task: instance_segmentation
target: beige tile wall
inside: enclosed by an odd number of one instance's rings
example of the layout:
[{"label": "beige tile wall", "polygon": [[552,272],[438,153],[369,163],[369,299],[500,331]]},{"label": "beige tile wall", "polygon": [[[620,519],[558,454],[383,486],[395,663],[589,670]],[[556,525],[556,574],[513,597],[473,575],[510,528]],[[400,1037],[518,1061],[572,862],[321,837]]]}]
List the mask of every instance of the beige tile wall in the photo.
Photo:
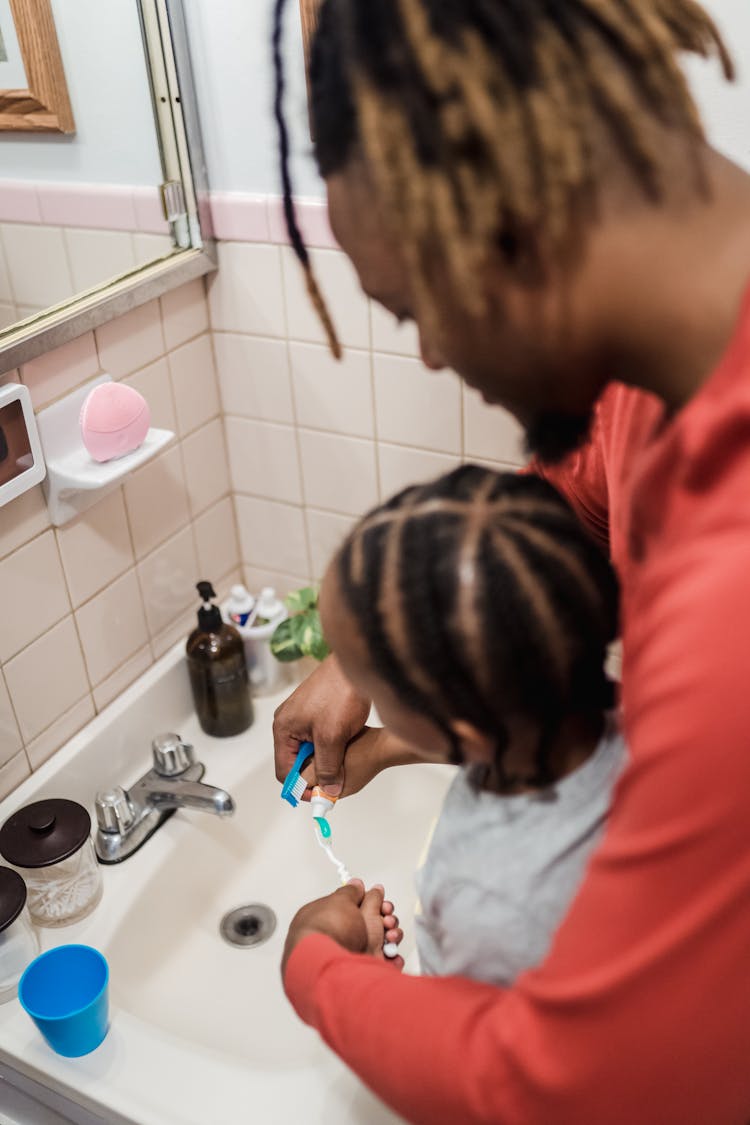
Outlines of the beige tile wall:
[{"label": "beige tile wall", "polygon": [[320,577],[333,550],[359,514],[407,484],[450,470],[464,459],[511,467],[522,460],[517,426],[497,409],[490,410],[451,373],[432,374],[422,369],[413,327],[401,327],[362,296],[350,265],[339,251],[314,251],[315,264],[345,346],[345,361],[338,365],[330,357],[289,250],[270,244],[220,243],[220,271],[208,283],[194,282],[24,367],[20,373],[38,410],[103,370],[139,389],[149,399],[154,424],[177,431],[178,441],[77,520],[57,530],[50,527],[40,488],[0,510],[0,585],[5,599],[0,638],[0,797],[17,785],[191,628],[194,618],[194,582],[205,575],[223,592],[242,572],[251,589],[272,582],[281,592]]},{"label": "beige tile wall", "polygon": [[[0,227],[0,330],[49,306],[167,254],[172,250],[172,240],[168,234],[63,227],[46,224],[1,222]],[[36,268],[39,261],[46,263],[43,271]]]},{"label": "beige tile wall", "polygon": [[16,786],[192,627],[196,597],[193,584],[201,577],[211,577],[222,594],[239,575],[239,552],[204,283],[198,280],[91,333],[3,378],[20,378],[29,387],[37,411],[103,370],[135,387],[149,399],[154,424],[177,431],[178,441],[76,520],[60,528],[51,528],[40,487],[0,510],[0,587],[4,591],[0,639],[0,798]]},{"label": "beige tile wall", "polygon": [[343,364],[331,359],[301,282],[299,267],[288,248],[226,242],[219,245],[220,271],[209,281],[209,304],[245,579],[254,588],[268,581],[283,590],[320,577],[331,554],[358,514],[408,484],[448,471],[465,459],[502,467],[523,462],[518,426],[500,410],[487,408],[478,396],[464,389],[454,374],[426,372],[419,361],[416,334],[412,326],[398,327],[391,317],[362,297],[354,272],[342,253],[330,250],[313,251],[315,266],[346,350]]}]

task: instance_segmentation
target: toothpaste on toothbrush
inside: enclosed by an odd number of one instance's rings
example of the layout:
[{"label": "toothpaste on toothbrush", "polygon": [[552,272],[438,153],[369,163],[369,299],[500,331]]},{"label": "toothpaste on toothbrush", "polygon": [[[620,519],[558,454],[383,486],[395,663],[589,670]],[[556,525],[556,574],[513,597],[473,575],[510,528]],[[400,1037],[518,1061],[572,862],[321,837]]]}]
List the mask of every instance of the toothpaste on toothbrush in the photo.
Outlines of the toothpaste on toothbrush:
[{"label": "toothpaste on toothbrush", "polygon": [[[333,851],[331,840],[331,830],[326,816],[334,807],[337,799],[325,795],[319,786],[314,786],[310,802],[312,814],[316,825],[316,839],[325,852],[331,863],[336,867],[341,886],[348,884],[351,878],[350,874],[344,863],[337,858]],[[400,952],[398,943],[386,942],[383,947],[384,956],[390,960],[398,956]]]}]

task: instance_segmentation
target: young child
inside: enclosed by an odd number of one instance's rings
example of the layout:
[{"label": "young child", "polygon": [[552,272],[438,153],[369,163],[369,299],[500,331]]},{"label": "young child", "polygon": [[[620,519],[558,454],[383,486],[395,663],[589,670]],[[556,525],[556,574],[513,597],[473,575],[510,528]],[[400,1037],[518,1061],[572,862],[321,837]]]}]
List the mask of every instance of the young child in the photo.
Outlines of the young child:
[{"label": "young child", "polygon": [[[560,495],[540,478],[465,466],[427,485],[409,488],[361,520],[331,563],[320,594],[324,632],[350,681],[374,702],[387,731],[370,736],[371,751],[389,757],[383,741],[411,748],[404,758],[452,761],[462,766],[448,794],[418,881],[421,911],[417,918],[417,946],[423,973],[458,974],[504,985],[542,960],[580,884],[589,857],[603,833],[612,790],[624,761],[624,746],[609,715],[614,693],[604,671],[607,648],[617,633],[618,599],[614,572]],[[368,753],[367,734],[355,753]]]}]

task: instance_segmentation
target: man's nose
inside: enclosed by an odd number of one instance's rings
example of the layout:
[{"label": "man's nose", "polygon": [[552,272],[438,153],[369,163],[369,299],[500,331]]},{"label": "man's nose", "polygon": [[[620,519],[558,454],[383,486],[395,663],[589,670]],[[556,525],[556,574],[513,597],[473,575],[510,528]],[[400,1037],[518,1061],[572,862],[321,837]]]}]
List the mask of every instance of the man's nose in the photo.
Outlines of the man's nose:
[{"label": "man's nose", "polygon": [[442,371],[447,365],[447,364],[440,351],[435,345],[420,335],[420,347],[422,362],[429,369],[435,371]]}]

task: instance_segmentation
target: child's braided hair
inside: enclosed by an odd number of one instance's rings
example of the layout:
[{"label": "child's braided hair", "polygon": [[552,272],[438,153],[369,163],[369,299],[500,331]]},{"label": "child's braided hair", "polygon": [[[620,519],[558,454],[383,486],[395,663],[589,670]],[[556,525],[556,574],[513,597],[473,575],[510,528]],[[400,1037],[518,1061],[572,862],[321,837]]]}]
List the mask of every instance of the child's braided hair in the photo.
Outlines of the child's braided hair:
[{"label": "child's braided hair", "polygon": [[469,464],[427,485],[411,487],[363,518],[349,535],[334,561],[343,598],[354,617],[376,670],[407,705],[435,722],[448,738],[456,761],[460,753],[451,723],[465,719],[495,742],[498,774],[503,777],[503,756],[508,742],[507,725],[509,717],[526,717],[538,732],[536,784],[544,784],[549,776],[548,753],[567,715],[600,718],[613,696],[604,668],[608,644],[616,637],[618,620],[617,584],[612,567],[554,487],[534,475],[501,474]]}]

